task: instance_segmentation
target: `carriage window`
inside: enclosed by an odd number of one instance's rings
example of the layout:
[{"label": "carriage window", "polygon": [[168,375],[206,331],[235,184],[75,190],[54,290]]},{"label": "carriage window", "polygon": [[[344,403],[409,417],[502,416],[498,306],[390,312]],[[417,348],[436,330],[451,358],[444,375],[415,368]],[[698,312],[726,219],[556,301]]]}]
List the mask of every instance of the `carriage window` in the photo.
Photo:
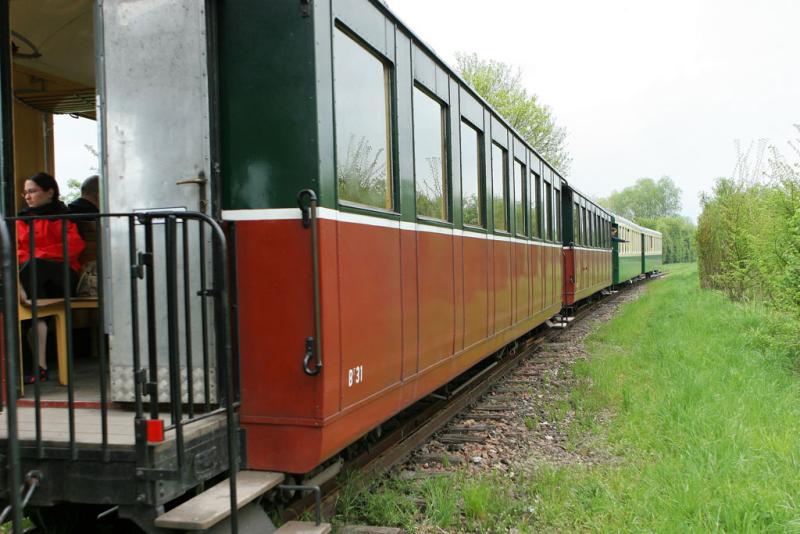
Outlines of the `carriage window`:
[{"label": "carriage window", "polygon": [[334,77],[336,128],[337,183],[339,200],[377,208],[393,209],[391,136],[390,69],[384,62],[339,29],[334,32]]},{"label": "carriage window", "polygon": [[595,213],[593,217],[594,225],[595,227],[594,244],[597,248],[601,246],[600,238],[601,234],[600,227],[600,219],[599,215]]},{"label": "carriage window", "polygon": [[555,207],[556,223],[555,227],[556,231],[556,241],[561,242],[562,240],[562,219],[561,196],[561,191],[556,189],[555,194]]},{"label": "carriage window", "polygon": [[480,227],[485,227],[483,212],[483,189],[481,185],[481,168],[482,168],[480,143],[481,139],[478,131],[462,120],[461,125],[461,162],[462,184],[462,202],[463,224]]},{"label": "carriage window", "polygon": [[584,213],[586,233],[586,239],[584,244],[588,247],[591,246],[592,240],[591,219],[591,215],[589,212],[588,208],[584,208]]},{"label": "carriage window", "polygon": [[553,240],[553,218],[552,187],[550,183],[545,182],[545,208],[546,212],[545,216],[546,220],[545,231],[546,239]]},{"label": "carriage window", "polygon": [[581,243],[580,215],[580,208],[578,203],[574,203],[573,208],[573,222],[572,220],[573,228],[573,241],[576,245]]},{"label": "carriage window", "polygon": [[415,87],[413,104],[414,134],[414,160],[415,170],[417,215],[448,221],[447,198],[448,182],[446,178],[445,140],[445,107],[421,90]]},{"label": "carriage window", "polygon": [[541,230],[541,178],[536,174],[531,171],[531,182],[532,192],[530,200],[531,206],[531,212],[530,216],[531,224],[531,235],[537,237],[542,237]]},{"label": "carriage window", "polygon": [[525,198],[527,190],[524,186],[525,169],[522,163],[515,159],[514,162],[513,172],[515,193],[514,203],[516,234],[521,235],[526,235],[525,220],[525,207],[527,203]]},{"label": "carriage window", "polygon": [[494,227],[496,231],[502,231],[506,232],[509,230],[508,211],[508,188],[506,150],[496,144],[492,144],[492,158],[493,204]]}]

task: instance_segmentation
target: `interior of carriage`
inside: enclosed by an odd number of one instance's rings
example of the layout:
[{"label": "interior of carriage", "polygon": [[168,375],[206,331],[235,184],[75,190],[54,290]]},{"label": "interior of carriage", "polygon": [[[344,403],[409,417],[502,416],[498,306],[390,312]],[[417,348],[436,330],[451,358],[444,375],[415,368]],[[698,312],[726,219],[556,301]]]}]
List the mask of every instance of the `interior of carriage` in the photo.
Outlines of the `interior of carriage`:
[{"label": "interior of carriage", "polygon": [[[5,208],[17,212],[26,205],[22,195],[26,178],[42,170],[57,178],[64,199],[66,181],[80,182],[95,172],[88,164],[82,174],[58,175],[62,163],[56,156],[92,162],[88,148],[80,147],[81,154],[64,154],[64,148],[75,135],[75,124],[82,121],[82,131],[96,131],[95,102],[96,89],[93,14],[93,0],[9,0],[12,66],[11,88],[12,100],[14,191],[14,205]],[[92,378],[98,373],[95,332],[98,322],[97,311],[89,308],[73,311],[73,383],[76,400],[91,401],[99,400],[98,383]],[[49,381],[40,383],[42,400],[57,400],[66,397],[66,388],[59,387],[57,377],[58,345],[51,322],[47,338]],[[23,320],[20,346],[23,350],[26,370],[32,366],[29,345],[25,331],[31,323]],[[78,194],[73,186],[72,195]]]}]

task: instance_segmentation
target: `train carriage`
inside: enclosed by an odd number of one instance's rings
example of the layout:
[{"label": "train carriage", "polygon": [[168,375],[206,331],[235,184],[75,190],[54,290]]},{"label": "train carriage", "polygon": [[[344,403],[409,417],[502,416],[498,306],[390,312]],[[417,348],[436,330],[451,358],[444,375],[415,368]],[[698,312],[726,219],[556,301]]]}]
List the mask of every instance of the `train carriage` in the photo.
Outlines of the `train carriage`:
[{"label": "train carriage", "polygon": [[643,263],[642,268],[643,273],[650,274],[660,271],[662,264],[662,245],[663,241],[661,232],[646,228],[642,228],[642,259]]},{"label": "train carriage", "polygon": [[[296,6],[290,2],[242,2],[227,4],[221,12],[220,51],[222,165],[226,172],[223,218],[236,229],[239,296],[239,332],[242,372],[242,422],[247,435],[250,466],[304,473],[388,418],[558,312],[561,308],[560,177],[484,102],[378,2],[337,1],[315,4],[312,17],[294,17]],[[313,190],[317,234],[301,225],[296,196],[302,190]],[[302,363],[310,337],[311,369],[304,373]],[[263,306],[271,298],[292,303],[292,308]],[[282,376],[280,382],[264,388],[263,377]],[[310,290],[316,275],[319,281],[317,294]]]},{"label": "train carriage", "polygon": [[563,191],[562,209],[564,225],[563,243],[564,249],[564,282],[563,305],[567,307],[611,285],[612,281],[611,214],[590,200],[585,196],[564,182]]},{"label": "train carriage", "polygon": [[612,245],[613,249],[613,281],[615,285],[635,279],[644,273],[643,235],[643,228],[631,221],[617,215],[612,215],[612,230],[614,237]]}]

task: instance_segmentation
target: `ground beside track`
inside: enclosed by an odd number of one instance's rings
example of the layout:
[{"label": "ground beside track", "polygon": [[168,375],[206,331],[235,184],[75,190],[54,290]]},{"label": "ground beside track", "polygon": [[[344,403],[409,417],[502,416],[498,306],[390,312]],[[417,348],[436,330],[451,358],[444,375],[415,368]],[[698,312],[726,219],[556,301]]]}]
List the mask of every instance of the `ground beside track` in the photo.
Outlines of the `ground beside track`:
[{"label": "ground beside track", "polygon": [[[512,377],[479,403],[490,413],[503,413],[503,419],[461,418],[439,433],[408,462],[389,475],[342,493],[335,522],[402,526],[409,532],[560,532],[583,531],[636,532],[800,532],[800,380],[797,356],[800,324],[796,318],[776,315],[758,307],[732,304],[719,294],[699,290],[695,266],[671,267],[671,277],[648,284],[638,299],[623,305],[611,321],[580,324],[568,337],[543,350],[541,373],[523,372],[528,382]],[[600,314],[614,315],[609,303]],[[476,416],[483,413],[475,406],[467,411]],[[457,434],[479,437],[458,441]],[[523,366],[535,365],[536,357]],[[476,432],[466,428],[481,425]]]}]

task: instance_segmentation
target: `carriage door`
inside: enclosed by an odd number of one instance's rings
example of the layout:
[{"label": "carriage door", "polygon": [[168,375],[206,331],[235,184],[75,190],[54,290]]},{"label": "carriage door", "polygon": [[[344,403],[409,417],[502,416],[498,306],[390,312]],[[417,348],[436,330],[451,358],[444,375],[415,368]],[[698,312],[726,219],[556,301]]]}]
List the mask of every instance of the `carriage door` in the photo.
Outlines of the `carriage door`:
[{"label": "carriage door", "polygon": [[[98,86],[106,212],[119,213],[158,211],[202,211],[210,214],[210,185],[209,97],[205,3],[198,0],[106,0],[97,3]],[[111,220],[108,226],[110,245],[103,251],[112,268],[104,286],[111,294],[107,326],[111,333],[110,344],[111,377],[114,400],[128,401],[133,399],[130,273],[127,222]],[[214,324],[212,316],[201,326],[200,318],[212,312],[200,297],[201,271],[210,271],[211,254],[210,235],[193,225],[186,233],[179,226],[178,236],[187,236],[188,244],[178,248],[180,268],[178,286],[184,288],[184,253],[188,257],[191,298],[181,297],[190,304],[186,313],[181,300],[181,312],[192,317],[191,326],[180,333],[182,366],[185,361],[186,345],[192,344],[196,362],[203,350],[214,355],[213,327],[208,333],[203,328]],[[149,317],[145,308],[140,310],[139,322],[143,329],[150,322],[158,333],[158,373],[161,384],[168,372],[167,309],[160,300]],[[165,225],[156,223],[153,227],[155,269],[158,274],[155,295],[158,300],[165,295],[165,276],[159,276],[163,267]],[[144,245],[144,225],[137,223],[136,236],[139,251]],[[193,381],[202,379],[203,369],[193,368]],[[169,399],[167,388],[159,388],[159,400]],[[139,342],[147,346],[144,331]],[[143,288],[140,294],[143,304],[146,294]],[[212,360],[212,384],[215,371]]]}]

